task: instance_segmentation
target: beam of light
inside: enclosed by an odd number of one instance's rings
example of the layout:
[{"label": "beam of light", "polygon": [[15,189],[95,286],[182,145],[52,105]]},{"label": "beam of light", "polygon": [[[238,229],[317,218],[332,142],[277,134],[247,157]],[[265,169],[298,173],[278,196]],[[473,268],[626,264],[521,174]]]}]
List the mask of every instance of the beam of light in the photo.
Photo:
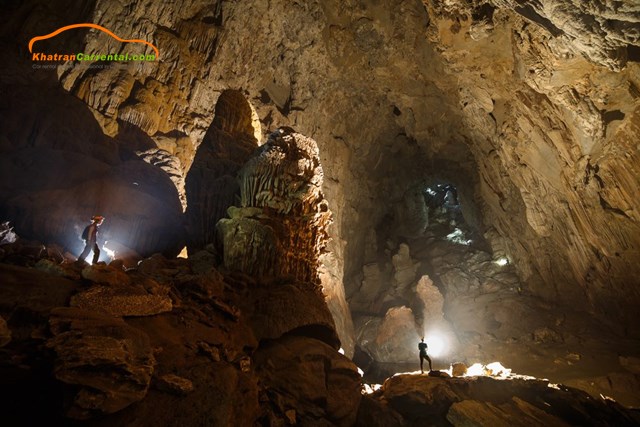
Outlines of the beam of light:
[{"label": "beam of light", "polygon": [[447,348],[447,341],[444,336],[436,332],[432,332],[425,334],[425,342],[427,343],[428,347],[427,353],[432,356],[437,357],[441,356],[446,354]]},{"label": "beam of light", "polygon": [[112,250],[107,247],[105,242],[105,244],[102,246],[102,250],[107,254],[111,262],[114,258],[115,260],[115,251]]}]

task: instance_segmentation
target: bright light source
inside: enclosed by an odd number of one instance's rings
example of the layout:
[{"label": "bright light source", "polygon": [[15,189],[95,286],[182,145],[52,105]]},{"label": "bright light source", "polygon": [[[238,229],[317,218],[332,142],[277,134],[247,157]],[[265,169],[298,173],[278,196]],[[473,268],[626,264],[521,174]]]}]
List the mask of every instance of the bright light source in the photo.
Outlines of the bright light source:
[{"label": "bright light source", "polygon": [[115,251],[112,250],[107,247],[106,248],[106,244],[102,246],[102,248],[107,254],[112,261],[115,257]]},{"label": "bright light source", "polygon": [[493,362],[484,366],[480,363],[476,363],[471,366],[467,368],[467,372],[464,376],[470,377],[471,376],[488,376],[502,378],[508,378],[511,374],[512,370],[505,367],[499,362]]},{"label": "bright light source", "polygon": [[495,362],[488,364],[485,368],[489,371],[489,375],[499,377],[506,378],[510,375],[512,370],[504,367],[500,362]]},{"label": "bright light source", "polygon": [[484,366],[480,363],[475,363],[467,369],[465,376],[480,376],[485,375],[485,371]]},{"label": "bright light source", "polygon": [[435,357],[438,357],[446,353],[446,346],[447,344],[445,338],[441,335],[437,333],[430,333],[425,336],[425,341],[428,346],[428,354]]},{"label": "bright light source", "polygon": [[472,242],[472,240],[470,239],[466,239],[462,230],[458,228],[455,228],[453,232],[449,233],[446,237],[448,241],[455,243],[469,246]]},{"label": "bright light source", "polygon": [[504,257],[502,257],[493,262],[496,262],[494,263],[500,266],[504,266],[508,264],[508,259]]},{"label": "bright light source", "polygon": [[178,256],[178,258],[188,258],[188,253],[187,248],[188,247],[184,246]]},{"label": "bright light source", "polygon": [[363,394],[370,394],[378,390],[383,386],[379,384],[369,384],[365,383],[363,389]]}]

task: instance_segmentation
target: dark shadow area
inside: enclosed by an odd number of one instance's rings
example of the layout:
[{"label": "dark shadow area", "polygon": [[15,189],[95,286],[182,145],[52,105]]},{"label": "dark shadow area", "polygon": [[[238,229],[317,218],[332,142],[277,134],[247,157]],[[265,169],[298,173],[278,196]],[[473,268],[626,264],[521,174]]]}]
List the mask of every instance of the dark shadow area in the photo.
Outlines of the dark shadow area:
[{"label": "dark shadow area", "polygon": [[257,147],[251,116],[251,108],[242,94],[235,90],[227,90],[221,94],[216,105],[215,116],[211,125],[196,153],[191,167],[186,176],[186,188],[187,208],[185,214],[187,222],[188,236],[187,247],[190,254],[216,242],[216,224],[222,218],[226,217],[228,207],[234,205],[239,194],[239,186],[235,176]]},{"label": "dark shadow area", "polygon": [[557,27],[548,19],[540,15],[535,11],[531,5],[521,0],[517,2],[523,5],[520,7],[515,7],[515,11],[524,17],[535,23],[539,25],[551,33],[555,37],[556,37],[564,33],[562,30]]},{"label": "dark shadow area", "polygon": [[627,52],[628,60],[634,62],[640,62],[640,46],[631,45],[627,45]]},{"label": "dark shadow area", "polygon": [[336,349],[340,349],[340,342],[334,330],[326,326],[320,325],[305,325],[292,330],[283,335],[283,337],[291,336],[295,336],[313,338],[322,341]]},{"label": "dark shadow area", "polygon": [[605,125],[607,125],[613,121],[618,120],[622,120],[625,118],[625,114],[619,110],[615,110],[613,111],[609,111],[605,112],[603,116],[605,123]]}]

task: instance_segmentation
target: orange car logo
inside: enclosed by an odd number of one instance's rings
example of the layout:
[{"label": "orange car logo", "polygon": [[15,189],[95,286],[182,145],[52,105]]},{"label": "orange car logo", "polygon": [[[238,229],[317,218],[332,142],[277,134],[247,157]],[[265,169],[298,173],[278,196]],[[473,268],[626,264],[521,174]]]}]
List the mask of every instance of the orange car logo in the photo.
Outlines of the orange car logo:
[{"label": "orange car logo", "polygon": [[82,23],[80,24],[75,24],[69,25],[62,27],[55,31],[49,34],[41,36],[37,36],[33,38],[29,41],[29,52],[32,53],[32,49],[33,45],[36,41],[43,40],[53,37],[67,30],[75,28],[94,28],[104,32],[121,42],[142,43],[147,45],[154,49],[157,59],[159,56],[159,52],[156,46],[144,40],[136,39],[123,39],[119,37],[107,29],[103,27],[96,24],[90,23]]}]

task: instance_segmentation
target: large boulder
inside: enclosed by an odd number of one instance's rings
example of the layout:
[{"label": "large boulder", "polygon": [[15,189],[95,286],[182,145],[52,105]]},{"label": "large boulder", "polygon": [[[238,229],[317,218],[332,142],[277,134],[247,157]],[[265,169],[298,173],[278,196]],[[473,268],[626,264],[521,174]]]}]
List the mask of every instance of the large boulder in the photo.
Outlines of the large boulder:
[{"label": "large boulder", "polygon": [[515,376],[499,379],[483,376],[459,378],[442,378],[420,375],[396,375],[386,380],[381,389],[370,395],[379,402],[383,402],[405,419],[407,424],[414,425],[425,423],[436,425],[449,422],[455,425],[475,426],[512,424],[524,426],[547,425],[637,425],[638,419],[634,413],[611,400],[603,399],[594,399],[585,392],[564,386],[551,384],[546,380],[528,379]]},{"label": "large boulder", "polygon": [[289,284],[272,287],[266,291],[262,290],[256,290],[254,308],[250,316],[252,327],[258,339],[273,339],[278,338],[288,333],[297,333],[313,337],[323,341],[337,349],[339,348],[339,340],[336,334],[334,321],[321,294],[313,289],[305,289]]},{"label": "large boulder", "polygon": [[416,320],[412,309],[404,306],[390,308],[383,317],[363,317],[358,319],[360,323],[358,340],[361,347],[375,360],[381,362],[400,363],[415,362],[418,358],[417,344],[420,338],[421,334],[416,325]]},{"label": "large boulder", "polygon": [[[0,275],[2,282],[0,286],[0,314],[7,319],[15,341],[29,338],[34,331],[46,325],[52,309],[66,305],[72,293],[78,288],[79,284],[66,278],[51,275],[39,270],[4,264],[0,263]],[[16,320],[15,325],[12,319]]]},{"label": "large boulder", "polygon": [[81,271],[82,278],[94,283],[110,286],[126,285],[130,284],[131,280],[130,278],[122,269],[115,266],[98,264],[87,266]]},{"label": "large boulder", "polygon": [[87,419],[95,416],[114,413],[144,398],[147,393],[156,361],[147,335],[141,331],[128,325],[121,319],[107,314],[75,308],[64,308],[53,309],[49,323],[53,336],[47,344],[55,353],[54,375],[59,380],[71,386],[67,390],[71,395],[70,403],[66,411],[68,418]]},{"label": "large boulder", "polygon": [[275,405],[273,416],[283,418],[289,409],[295,408],[294,414],[289,413],[290,423],[304,425],[328,425],[351,426],[355,421],[361,397],[361,378],[355,365],[348,359],[323,342],[312,338],[291,336],[276,341],[257,350],[253,357],[257,373],[265,389]]},{"label": "large boulder", "polygon": [[571,425],[560,418],[549,414],[529,403],[518,398],[514,397],[512,401],[498,405],[487,402],[481,402],[473,400],[466,400],[452,404],[447,414],[447,420],[455,426],[483,426],[496,425],[537,426],[541,425],[562,427]]}]

